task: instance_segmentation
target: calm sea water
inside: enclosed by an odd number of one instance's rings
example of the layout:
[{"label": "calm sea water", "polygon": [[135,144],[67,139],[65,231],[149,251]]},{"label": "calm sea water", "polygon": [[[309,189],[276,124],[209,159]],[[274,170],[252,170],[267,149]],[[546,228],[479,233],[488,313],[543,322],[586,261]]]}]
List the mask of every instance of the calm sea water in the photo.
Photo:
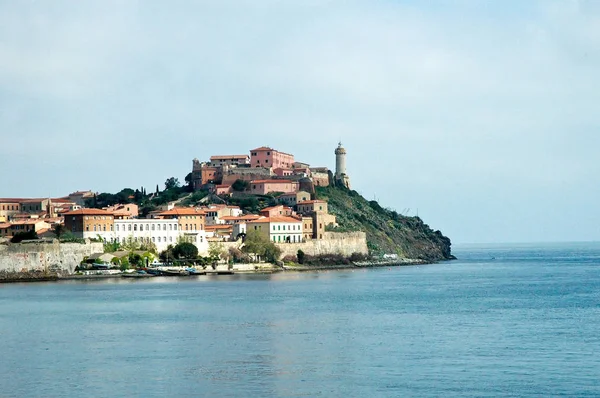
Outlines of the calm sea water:
[{"label": "calm sea water", "polygon": [[600,244],[562,245],[458,248],[455,253],[461,260],[435,265],[344,271],[203,277],[184,279],[121,280],[0,285],[0,396],[125,396],[322,397],[417,396],[600,396]]}]

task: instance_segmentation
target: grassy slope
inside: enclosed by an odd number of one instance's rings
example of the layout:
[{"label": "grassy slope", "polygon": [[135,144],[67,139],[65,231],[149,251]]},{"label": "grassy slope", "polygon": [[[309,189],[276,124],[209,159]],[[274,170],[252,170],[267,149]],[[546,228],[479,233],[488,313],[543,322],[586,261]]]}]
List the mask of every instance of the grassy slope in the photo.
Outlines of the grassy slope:
[{"label": "grassy slope", "polygon": [[418,217],[408,217],[400,215],[394,211],[382,208],[376,201],[367,201],[355,191],[333,187],[316,187],[317,198],[329,201],[329,211],[337,216],[340,231],[366,231],[369,248],[372,254],[396,253],[403,257],[434,261],[452,259],[450,239],[442,235],[441,231],[434,231]]}]

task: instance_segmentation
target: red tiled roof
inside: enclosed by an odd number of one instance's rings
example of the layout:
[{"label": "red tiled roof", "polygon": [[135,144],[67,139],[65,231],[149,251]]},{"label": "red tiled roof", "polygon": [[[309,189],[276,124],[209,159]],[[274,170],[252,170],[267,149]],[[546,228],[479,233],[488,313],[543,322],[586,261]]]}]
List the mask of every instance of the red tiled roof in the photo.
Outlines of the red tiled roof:
[{"label": "red tiled roof", "polygon": [[295,218],[291,217],[284,216],[280,216],[278,217],[266,217],[256,220],[248,222],[251,223],[270,223],[277,222],[296,223],[301,223],[301,221]]},{"label": "red tiled roof", "polygon": [[112,216],[113,214],[114,213],[105,210],[92,208],[83,208],[81,209],[72,211],[64,213],[63,215],[65,216],[86,215],[108,215]]},{"label": "red tiled roof", "polygon": [[269,211],[274,209],[281,208],[279,207],[283,208],[283,205],[276,205],[278,206],[273,206],[262,209],[261,211]]},{"label": "red tiled roof", "polygon": [[12,223],[0,223],[0,229],[10,228],[11,224]]},{"label": "red tiled roof", "polygon": [[250,150],[253,151],[273,151],[273,149],[269,147],[262,146],[262,147],[257,148]]},{"label": "red tiled roof", "polygon": [[20,198],[0,198],[0,203],[17,203],[17,204],[21,202],[26,199]]},{"label": "red tiled roof", "polygon": [[211,160],[216,159],[218,160],[223,159],[238,159],[242,158],[246,159],[250,156],[246,155],[217,155],[209,157]]},{"label": "red tiled roof", "polygon": [[194,208],[173,208],[173,209],[159,213],[158,215],[160,216],[177,215],[205,215],[205,212],[201,210],[198,210]]},{"label": "red tiled roof", "polygon": [[206,231],[216,230],[220,229],[224,230],[225,229],[231,229],[234,227],[231,225],[212,225],[210,226],[206,226],[204,227]]},{"label": "red tiled roof", "polygon": [[250,182],[252,183],[250,184],[255,184],[268,183],[283,184],[285,183],[288,184],[293,182],[289,180],[254,180]]}]

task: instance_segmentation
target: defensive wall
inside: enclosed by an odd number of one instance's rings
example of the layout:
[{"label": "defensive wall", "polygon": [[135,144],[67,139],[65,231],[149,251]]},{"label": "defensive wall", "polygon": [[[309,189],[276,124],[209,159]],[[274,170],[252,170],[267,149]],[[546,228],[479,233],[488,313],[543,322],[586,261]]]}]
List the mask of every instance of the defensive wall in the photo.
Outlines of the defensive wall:
[{"label": "defensive wall", "polygon": [[298,250],[302,250],[306,255],[316,256],[324,254],[340,254],[348,257],[355,253],[368,254],[368,250],[366,237],[366,233],[362,232],[351,232],[347,233],[331,232],[325,232],[322,240],[312,240],[302,243],[283,243],[275,244],[281,249],[282,257],[289,255],[296,255]]},{"label": "defensive wall", "polygon": [[89,256],[94,253],[100,253],[104,252],[103,244],[95,242],[77,243],[61,243],[57,240],[40,242],[33,241],[11,244],[0,244],[0,272],[50,271],[70,274],[74,272],[75,267],[81,263],[85,256]]}]

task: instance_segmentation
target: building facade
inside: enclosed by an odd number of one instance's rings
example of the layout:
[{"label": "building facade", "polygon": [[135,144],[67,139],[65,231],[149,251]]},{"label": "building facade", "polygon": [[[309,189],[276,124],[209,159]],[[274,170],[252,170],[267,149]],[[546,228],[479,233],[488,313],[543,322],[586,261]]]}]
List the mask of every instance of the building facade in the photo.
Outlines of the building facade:
[{"label": "building facade", "polygon": [[279,192],[286,193],[297,192],[299,188],[299,185],[297,181],[285,180],[254,180],[250,182],[250,193],[257,195],[265,195],[272,192]]},{"label": "building facade", "polygon": [[265,167],[274,169],[279,168],[289,169],[293,168],[294,161],[294,157],[293,155],[275,150],[269,147],[259,147],[251,150],[251,167]]},{"label": "building facade", "polygon": [[274,243],[297,243],[302,242],[303,235],[302,226],[302,221],[298,219],[290,217],[266,217],[252,221],[247,224],[247,231],[253,230],[266,237]]},{"label": "building facade", "polygon": [[106,210],[87,208],[76,210],[64,214],[64,221],[65,229],[71,232],[77,237],[90,239],[94,239],[99,236],[103,236],[103,233],[112,232],[114,227],[114,215]]}]

